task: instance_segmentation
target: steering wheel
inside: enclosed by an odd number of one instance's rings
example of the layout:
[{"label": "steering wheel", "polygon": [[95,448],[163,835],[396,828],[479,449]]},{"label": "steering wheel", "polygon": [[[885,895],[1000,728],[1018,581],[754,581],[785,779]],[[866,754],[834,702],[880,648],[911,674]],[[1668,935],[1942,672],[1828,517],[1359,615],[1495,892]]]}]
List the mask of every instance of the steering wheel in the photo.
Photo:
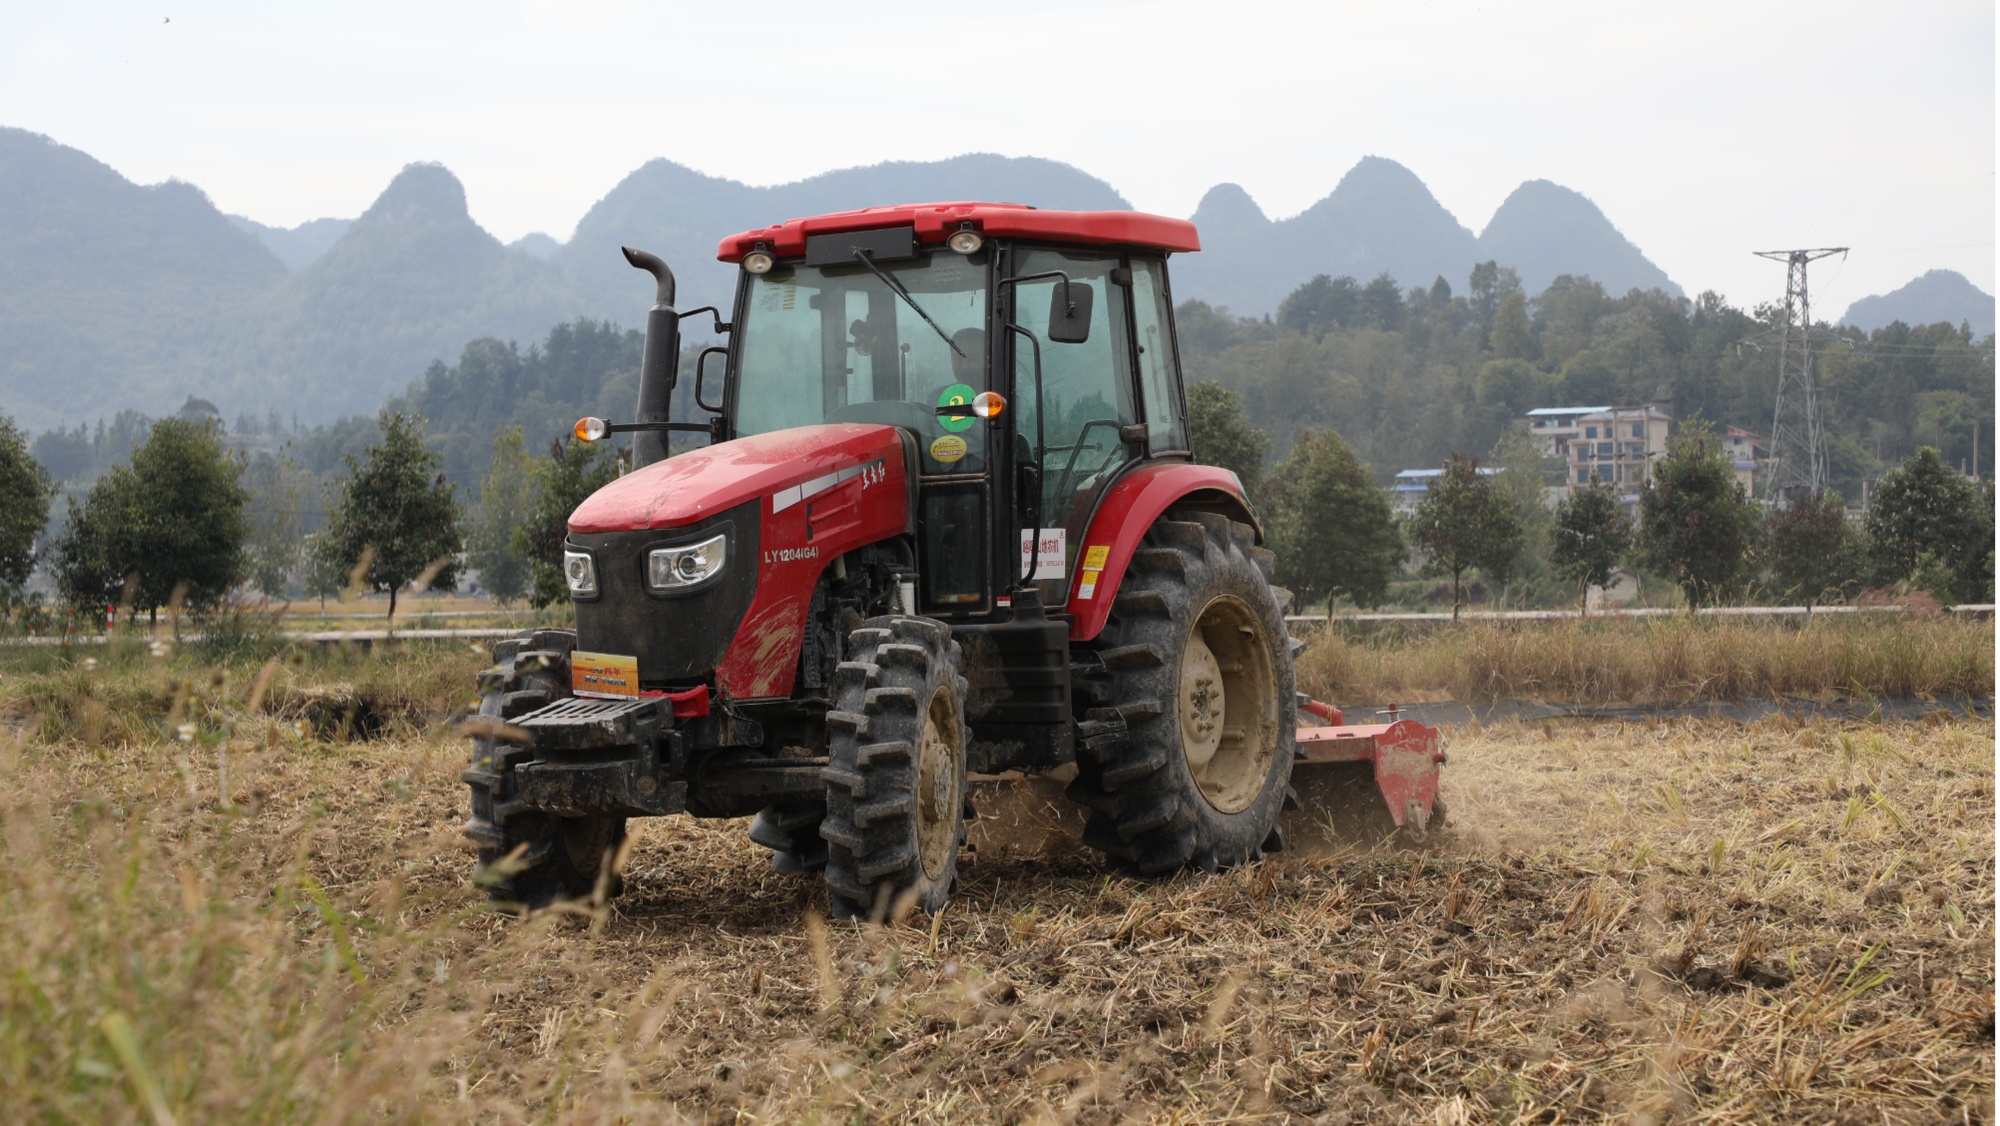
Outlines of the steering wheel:
[{"label": "steering wheel", "polygon": [[[1076,442],[1069,446],[1069,456],[1056,482],[1055,496],[1060,497],[1068,496],[1076,477],[1078,456],[1085,447],[1085,439],[1092,429],[1099,426],[1109,427],[1115,431],[1122,425],[1118,419],[1092,419],[1087,421],[1077,435]],[[1105,458],[1094,467],[1086,471],[1085,477],[1099,473],[1116,459],[1120,443],[1115,442],[1105,450]]]}]

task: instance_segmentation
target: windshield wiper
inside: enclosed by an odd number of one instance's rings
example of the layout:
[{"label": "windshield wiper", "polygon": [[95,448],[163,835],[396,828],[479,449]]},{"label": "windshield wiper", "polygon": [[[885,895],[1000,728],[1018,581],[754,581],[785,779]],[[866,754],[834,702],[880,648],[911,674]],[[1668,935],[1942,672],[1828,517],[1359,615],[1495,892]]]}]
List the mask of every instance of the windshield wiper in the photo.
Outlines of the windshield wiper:
[{"label": "windshield wiper", "polygon": [[956,345],[945,331],[915,302],[913,297],[901,283],[875,265],[864,249],[856,248],[852,255],[895,292],[926,324],[930,326],[955,354],[964,359],[965,355]]}]

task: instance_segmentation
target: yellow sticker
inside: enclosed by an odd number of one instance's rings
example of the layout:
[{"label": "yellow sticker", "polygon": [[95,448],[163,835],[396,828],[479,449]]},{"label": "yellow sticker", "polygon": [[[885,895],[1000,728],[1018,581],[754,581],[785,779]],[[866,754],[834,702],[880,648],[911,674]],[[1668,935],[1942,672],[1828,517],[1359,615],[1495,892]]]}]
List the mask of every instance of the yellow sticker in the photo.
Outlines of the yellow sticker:
[{"label": "yellow sticker", "polygon": [[581,652],[571,654],[573,693],[579,696],[599,698],[637,698],[639,691],[637,657]]},{"label": "yellow sticker", "polygon": [[1096,569],[1085,569],[1080,575],[1078,595],[1079,599],[1088,599],[1093,597],[1098,581],[1101,576],[1101,571]]},{"label": "yellow sticker", "polygon": [[929,448],[931,457],[935,460],[944,463],[953,463],[964,457],[968,451],[966,439],[954,434],[947,434],[934,439]]},{"label": "yellow sticker", "polygon": [[1103,569],[1108,559],[1108,546],[1102,545],[1090,546],[1086,551],[1082,565],[1086,569]]}]

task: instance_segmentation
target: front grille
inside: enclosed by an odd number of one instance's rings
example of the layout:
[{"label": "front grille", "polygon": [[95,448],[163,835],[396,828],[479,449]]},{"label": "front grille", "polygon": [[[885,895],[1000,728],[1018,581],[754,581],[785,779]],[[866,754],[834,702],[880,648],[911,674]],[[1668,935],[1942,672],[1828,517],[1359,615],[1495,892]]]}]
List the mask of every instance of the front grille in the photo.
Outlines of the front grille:
[{"label": "front grille", "polygon": [[667,713],[667,701],[657,696],[623,700],[569,698],[558,701],[514,720],[514,724],[530,733],[536,746],[554,749],[575,750],[637,745],[645,730],[662,721]]}]

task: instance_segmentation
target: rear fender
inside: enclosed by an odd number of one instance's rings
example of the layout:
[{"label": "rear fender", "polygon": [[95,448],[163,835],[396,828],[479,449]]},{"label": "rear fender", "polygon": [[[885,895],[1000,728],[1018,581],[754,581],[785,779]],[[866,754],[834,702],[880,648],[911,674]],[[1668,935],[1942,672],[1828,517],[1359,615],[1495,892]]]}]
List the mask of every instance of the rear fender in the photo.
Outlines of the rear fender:
[{"label": "rear fender", "polygon": [[1101,631],[1134,552],[1153,523],[1170,509],[1181,508],[1215,512],[1252,527],[1261,545],[1265,534],[1233,471],[1183,462],[1163,462],[1140,467],[1112,484],[1093,513],[1081,546],[1067,606],[1072,618],[1071,639],[1076,642],[1093,640]]}]

